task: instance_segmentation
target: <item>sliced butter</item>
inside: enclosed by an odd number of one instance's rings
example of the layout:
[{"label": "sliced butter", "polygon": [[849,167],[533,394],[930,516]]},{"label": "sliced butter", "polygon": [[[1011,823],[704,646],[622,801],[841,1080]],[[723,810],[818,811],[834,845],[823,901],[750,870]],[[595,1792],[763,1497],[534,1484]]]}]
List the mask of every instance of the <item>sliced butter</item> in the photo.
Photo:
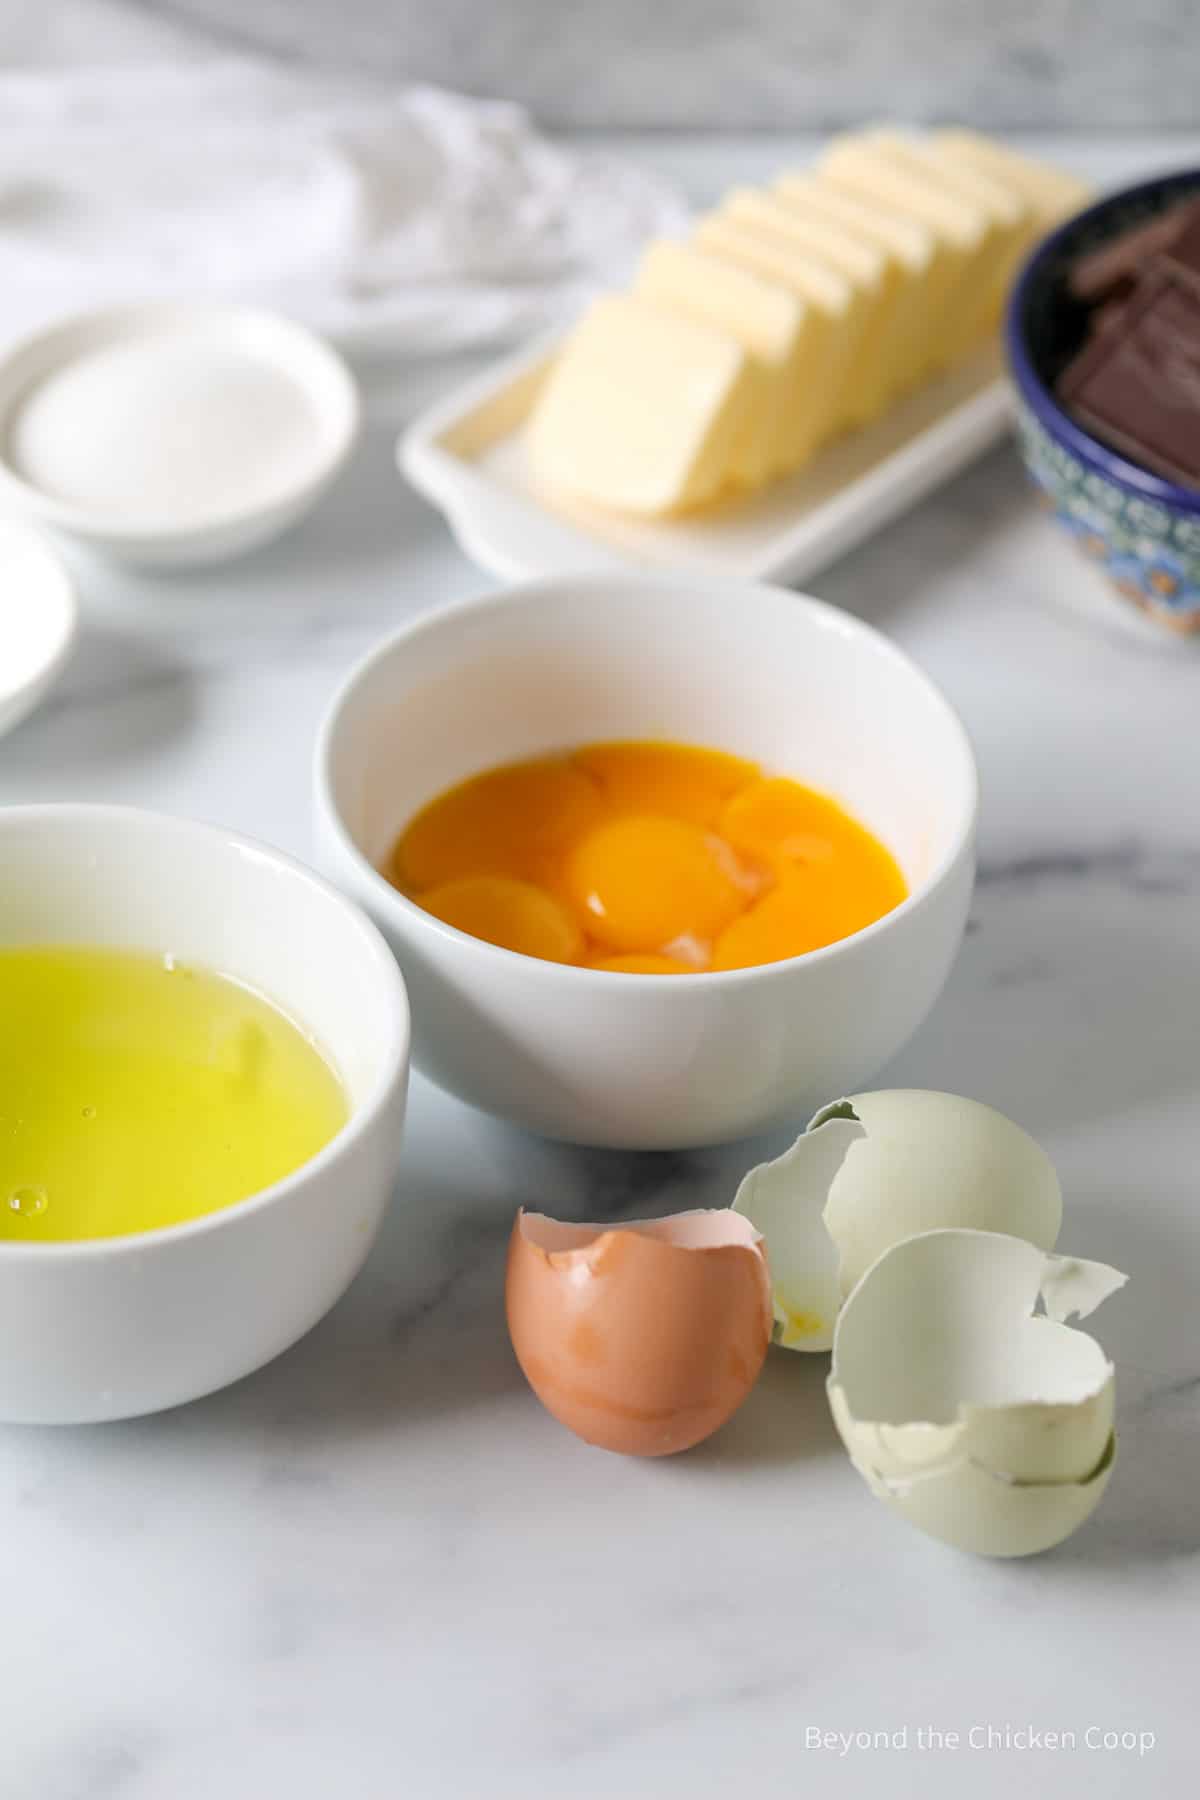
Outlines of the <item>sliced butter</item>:
[{"label": "sliced butter", "polygon": [[744,442],[735,453],[734,474],[748,485],[756,485],[789,467],[795,419],[819,348],[815,317],[803,300],[791,290],[687,244],[664,240],[651,246],[643,258],[635,283],[634,294],[684,315],[705,321],[731,333],[750,355],[763,396]]},{"label": "sliced butter", "polygon": [[881,132],[835,138],[821,160],[820,171],[831,183],[920,220],[935,233],[947,261],[946,307],[939,325],[939,341],[935,346],[935,363],[944,364],[955,361],[971,343],[983,308],[982,293],[991,288],[997,248],[987,212],[948,189],[932,170],[913,154],[898,154]]},{"label": "sliced butter", "polygon": [[825,214],[884,248],[906,278],[900,306],[898,368],[900,391],[915,386],[941,359],[941,336],[958,265],[940,235],[912,213],[896,211],[895,206],[836,185],[815,172],[780,177],[774,189],[789,206],[799,202]]},{"label": "sliced butter", "polygon": [[869,421],[881,411],[889,391],[888,364],[896,295],[891,283],[888,258],[878,247],[858,238],[829,221],[788,207],[775,195],[758,189],[738,188],[727,195],[720,212],[734,221],[781,237],[805,254],[828,264],[852,283],[860,294],[864,311],[863,335],[846,396],[848,419],[857,423]]},{"label": "sliced butter", "polygon": [[974,168],[1007,185],[1024,199],[1032,214],[1032,235],[1038,236],[1085,205],[1092,192],[1087,184],[1065,172],[1021,155],[1001,143],[965,129],[944,129],[934,134],[934,142],[943,153],[960,164]]},{"label": "sliced butter", "polygon": [[655,516],[685,510],[711,499],[729,479],[736,448],[742,442],[760,392],[748,354],[732,335],[630,296],[611,295],[596,301],[570,336],[547,377],[530,424],[529,449],[534,475],[548,486],[601,506],[636,515]]},{"label": "sliced butter", "polygon": [[775,202],[812,230],[817,223],[857,245],[866,245],[881,262],[885,314],[880,339],[880,397],[886,406],[917,382],[933,358],[928,345],[928,319],[939,303],[947,268],[937,257],[937,240],[922,222],[890,212],[815,176],[784,175],[775,186]]},{"label": "sliced butter", "polygon": [[1010,183],[997,179],[995,175],[956,157],[936,140],[925,139],[917,147],[917,153],[949,187],[969,201],[982,207],[990,220],[995,247],[989,286],[985,280],[981,290],[981,330],[992,329],[999,317],[1014,274],[1024,254],[1034,229],[1032,210],[1026,198]]},{"label": "sliced butter", "polygon": [[863,299],[851,282],[832,267],[804,253],[786,239],[716,213],[700,220],[693,239],[700,248],[770,280],[781,283],[806,302],[821,324],[821,341],[804,407],[798,410],[792,452],[793,464],[801,462],[813,449],[849,421],[846,400],[849,372],[856,358],[865,323]]},{"label": "sliced butter", "polygon": [[936,259],[937,241],[933,232],[919,220],[849,191],[838,188],[825,181],[816,170],[798,172],[786,172],[778,178],[774,188],[779,197],[788,202],[801,202],[880,246],[914,279],[924,275]]},{"label": "sliced butter", "polygon": [[929,175],[940,190],[977,214],[983,229],[983,245],[974,265],[959,291],[958,324],[963,349],[969,348],[985,332],[993,328],[1013,271],[1025,244],[1030,218],[1028,205],[1018,194],[983,172],[968,167],[940,152],[931,140],[893,129],[877,128],[865,136],[896,164]]},{"label": "sliced butter", "polygon": [[883,250],[902,285],[898,301],[896,375],[898,392],[913,385],[933,363],[940,320],[944,317],[952,265],[937,235],[919,219],[833,184],[816,173],[786,173],[777,180],[775,191],[785,204],[820,214]]},{"label": "sliced butter", "polygon": [[930,371],[959,361],[993,325],[1015,264],[1032,239],[1087,197],[1081,183],[966,130],[945,130],[926,135],[878,127],[833,140],[815,172],[782,175],[770,190],[739,188],[682,243],[665,240],[649,246],[630,293],[596,301],[566,342],[536,394],[527,437],[532,474],[558,498],[642,517],[668,516],[701,507],[732,490],[757,487],[801,463],[834,434],[871,418]]}]

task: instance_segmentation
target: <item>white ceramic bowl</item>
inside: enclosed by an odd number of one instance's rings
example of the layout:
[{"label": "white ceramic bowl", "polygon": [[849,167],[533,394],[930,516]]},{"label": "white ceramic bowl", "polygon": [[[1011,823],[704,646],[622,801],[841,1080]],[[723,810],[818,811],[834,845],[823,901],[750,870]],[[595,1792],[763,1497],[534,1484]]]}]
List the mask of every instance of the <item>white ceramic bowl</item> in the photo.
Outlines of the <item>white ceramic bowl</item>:
[{"label": "white ceramic bowl", "polygon": [[247,981],[311,1031],[334,1063],[350,1097],[350,1121],[319,1154],[289,1177],[239,1204],[179,1225],[122,1237],[37,1245],[0,1241],[0,1420],[27,1424],[96,1421],[152,1412],[218,1389],[268,1361],[305,1333],[341,1295],[367,1255],[391,1193],[397,1166],[408,1072],[409,1028],[405,991],[393,958],[369,920],[317,876],[275,850],[209,826],[132,809],[69,805],[0,809],[0,944],[79,943],[169,952]]},{"label": "white ceramic bowl", "polygon": [[[977,788],[973,756],[958,718],[928,679],[881,634],[839,611],[784,590],[712,580],[591,575],[538,581],[424,617],[383,644],[352,674],[326,717],[316,755],[318,853],[329,873],[370,911],[397,952],[413,1000],[415,1061],[428,1076],[466,1100],[548,1136],[595,1145],[674,1148],[718,1142],[802,1118],[819,1103],[862,1086],[917,1028],[936,999],[961,941],[972,884]],[[598,739],[669,738],[733,751],[834,794],[893,850],[912,888],[909,899],[862,933],[810,954],[753,969],[675,977],[619,975],[533,960],[461,934],[403,898],[378,871],[397,833],[419,807],[449,785],[490,765]]]},{"label": "white ceramic bowl", "polygon": [[[0,358],[0,500],[79,541],[96,553],[130,565],[165,568],[201,565],[237,556],[278,536],[311,508],[347,460],[359,433],[360,405],[355,381],[341,357],[320,337],[290,319],[256,308],[216,302],[156,302],[100,309],[60,322],[10,346]],[[182,344],[281,376],[295,399],[287,432],[271,437],[271,454],[278,464],[260,473],[249,496],[230,494],[210,504],[177,483],[169,505],[160,497],[152,512],[69,499],[34,480],[18,454],[22,404],[41,383],[104,351],[146,350],[157,356]],[[92,461],[103,444],[115,460],[138,451],[129,443],[131,402],[118,419],[101,412],[99,401],[85,406],[86,418],[71,417],[81,436],[93,440]],[[207,418],[198,418],[194,442],[212,436]]]},{"label": "white ceramic bowl", "polygon": [[51,689],[71,655],[78,629],[78,610],[73,587],[64,567],[37,534],[6,519],[0,522],[0,737],[22,721]]}]

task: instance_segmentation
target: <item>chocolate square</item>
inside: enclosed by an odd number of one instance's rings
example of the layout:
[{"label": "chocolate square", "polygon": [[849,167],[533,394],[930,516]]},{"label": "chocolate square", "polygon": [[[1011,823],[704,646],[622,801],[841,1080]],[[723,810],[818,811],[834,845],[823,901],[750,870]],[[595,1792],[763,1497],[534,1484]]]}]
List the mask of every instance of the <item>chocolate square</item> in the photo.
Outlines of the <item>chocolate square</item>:
[{"label": "chocolate square", "polygon": [[1177,482],[1200,489],[1200,267],[1177,266],[1169,253],[1141,283],[1110,328],[1095,332],[1058,380],[1057,393],[1076,421],[1144,468]]},{"label": "chocolate square", "polygon": [[1182,231],[1177,234],[1165,248],[1164,263],[1176,274],[1200,284],[1200,204],[1186,209],[1189,216]]},{"label": "chocolate square", "polygon": [[1127,229],[1094,250],[1080,256],[1070,269],[1067,286],[1072,297],[1088,305],[1099,304],[1121,293],[1129,292],[1157,255],[1175,249],[1182,239],[1194,237],[1200,249],[1200,200],[1191,199],[1178,203],[1140,225]]}]

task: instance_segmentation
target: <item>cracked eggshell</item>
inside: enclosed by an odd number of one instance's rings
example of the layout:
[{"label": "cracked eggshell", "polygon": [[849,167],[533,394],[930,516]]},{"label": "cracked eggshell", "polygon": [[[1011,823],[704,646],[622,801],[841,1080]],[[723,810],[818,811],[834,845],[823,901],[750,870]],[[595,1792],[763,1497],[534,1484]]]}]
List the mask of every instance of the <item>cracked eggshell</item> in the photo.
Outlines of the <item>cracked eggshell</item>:
[{"label": "cracked eggshell", "polygon": [[[828,1192],[826,1224],[841,1252],[843,1293],[848,1293],[884,1251],[904,1238],[934,1229],[956,1227],[1009,1234],[1048,1250],[1056,1243],[1062,1223],[1062,1196],[1057,1174],[1046,1152],[1029,1134],[997,1110],[962,1096],[923,1090],[891,1090],[856,1095],[846,1103],[864,1130],[838,1168]],[[818,1129],[828,1112],[813,1120]]]},{"label": "cracked eggshell", "polygon": [[770,1340],[772,1321],[770,1280],[760,1234],[748,1221],[725,1208],[612,1226],[571,1224],[519,1211],[510,1240],[506,1279],[506,1313],[513,1349],[531,1387],[551,1414],[588,1443],[627,1454],[654,1456],[677,1453],[707,1438],[733,1415],[758,1378]]},{"label": "cracked eggshell", "polygon": [[884,1251],[902,1240],[939,1227],[1004,1232],[1049,1250],[1056,1243],[1062,1216],[1061,1188],[1050,1158],[1024,1130],[995,1110],[965,1097],[923,1090],[891,1090],[856,1095],[823,1108],[788,1153],[748,1172],[735,1197],[734,1209],[751,1219],[765,1237],[773,1278],[778,1341],[790,1349],[829,1350],[841,1300]]},{"label": "cracked eggshell", "polygon": [[1044,1550],[1071,1534],[1093,1511],[1107,1484],[1115,1456],[1113,1367],[1095,1340],[1063,1322],[1070,1313],[1084,1316],[1127,1279],[1105,1265],[1052,1255],[1012,1235],[944,1228],[911,1238],[886,1250],[855,1288],[838,1318],[828,1390],[835,1423],[852,1460],[874,1494],[929,1535],[980,1555],[1017,1556]]},{"label": "cracked eggshell", "polygon": [[851,1146],[865,1135],[860,1123],[840,1116],[801,1136],[783,1156],[751,1169],[740,1184],[733,1203],[734,1212],[745,1217],[763,1236],[769,1258],[777,1342],[788,1348],[819,1351],[830,1349],[841,1296],[839,1251],[824,1222],[823,1214],[830,1187]]}]

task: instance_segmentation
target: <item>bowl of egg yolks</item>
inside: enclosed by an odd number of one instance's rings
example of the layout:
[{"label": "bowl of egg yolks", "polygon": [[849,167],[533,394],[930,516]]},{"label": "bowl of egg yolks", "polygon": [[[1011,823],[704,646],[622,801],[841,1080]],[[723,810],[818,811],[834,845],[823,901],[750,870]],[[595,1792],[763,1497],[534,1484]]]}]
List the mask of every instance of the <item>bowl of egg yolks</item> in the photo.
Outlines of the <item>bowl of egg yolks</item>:
[{"label": "bowl of egg yolks", "polygon": [[0,808],[0,1344],[0,1421],[44,1424],[90,1422],[149,1413],[214,1391],[265,1363],[303,1335],[336,1301],[366,1258],[395,1183],[408,1077],[409,1019],[403,981],[386,943],[362,912],[312,872],[277,851],[213,827],[119,806],[54,805]]},{"label": "bowl of egg yolks", "polygon": [[936,999],[961,941],[973,879],[977,783],[972,753],[958,718],[929,680],[882,634],[833,608],[787,591],[732,580],[595,573],[530,582],[418,618],[370,654],[337,694],[319,736],[314,779],[321,865],[376,920],[400,962],[413,1006],[415,1064],[438,1084],[473,1104],[548,1137],[601,1147],[678,1148],[717,1143],[794,1121],[835,1093],[860,1088],[912,1034]]}]

